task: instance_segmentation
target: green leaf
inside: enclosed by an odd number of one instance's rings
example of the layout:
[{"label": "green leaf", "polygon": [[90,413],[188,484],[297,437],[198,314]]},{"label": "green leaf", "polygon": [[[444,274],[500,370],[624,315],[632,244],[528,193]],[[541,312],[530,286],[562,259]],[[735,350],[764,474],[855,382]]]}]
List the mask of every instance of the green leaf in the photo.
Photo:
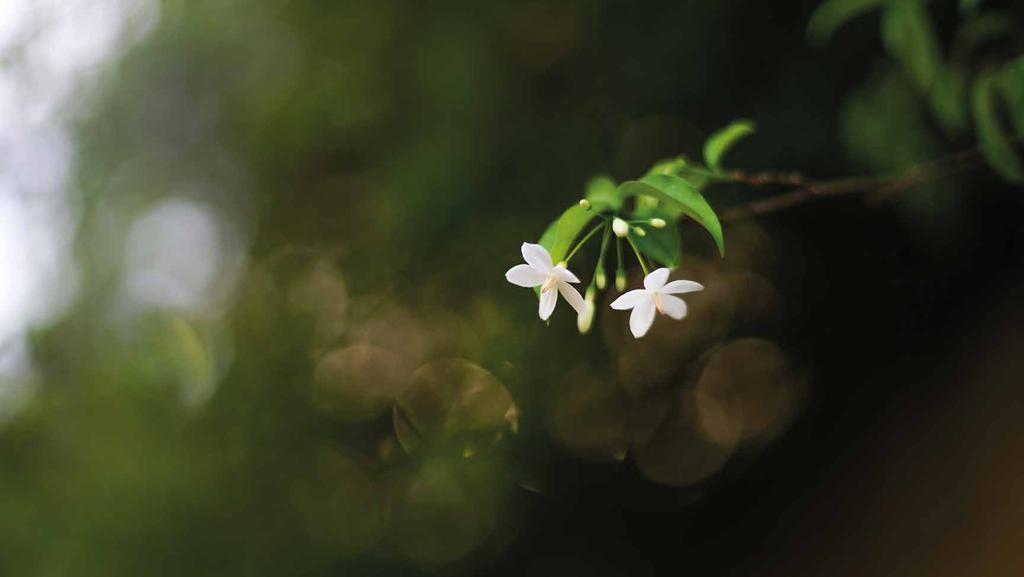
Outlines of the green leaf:
[{"label": "green leaf", "polygon": [[623,201],[619,196],[616,184],[610,177],[603,175],[598,175],[588,181],[586,188],[585,198],[591,202],[593,210],[597,212],[608,209],[617,210],[621,207]]},{"label": "green leaf", "polygon": [[626,198],[633,196],[652,196],[665,203],[668,210],[677,209],[694,220],[708,231],[714,240],[721,255],[724,256],[724,241],[720,222],[716,214],[698,190],[681,178],[669,175],[656,174],[646,176],[638,181],[627,181],[619,186],[621,197]]},{"label": "green leaf", "polygon": [[975,81],[972,91],[971,103],[976,132],[980,151],[991,166],[1006,179],[1015,183],[1024,184],[1024,165],[1014,150],[1011,138],[1005,134],[1001,125],[997,108],[998,102],[999,75],[994,72],[986,72]]},{"label": "green leaf", "polygon": [[573,205],[562,213],[562,215],[550,224],[538,242],[550,252],[553,262],[557,263],[565,258],[573,243],[587,225],[596,215],[596,209],[587,210],[577,205]]},{"label": "green leaf", "polygon": [[660,229],[645,225],[641,225],[646,233],[644,237],[632,235],[639,250],[650,259],[670,268],[676,267],[679,263],[681,256],[681,240],[679,231],[672,214],[663,209],[651,207],[643,207],[633,212],[632,219],[645,219],[660,218],[666,221],[669,225]]},{"label": "green leaf", "polygon": [[969,125],[967,108],[967,78],[965,69],[958,65],[940,69],[930,90],[929,101],[932,113],[944,131],[948,136],[956,136],[966,131]]},{"label": "green leaf", "polygon": [[942,60],[933,25],[922,0],[887,0],[882,14],[882,39],[887,51],[896,59],[920,90],[928,90],[934,80]]},{"label": "green leaf", "polygon": [[737,120],[711,135],[707,140],[704,147],[704,155],[705,161],[709,168],[715,171],[721,171],[720,163],[723,156],[741,139],[755,132],[755,124],[748,120]]},{"label": "green leaf", "polygon": [[847,22],[857,17],[880,7],[884,0],[827,0],[819,5],[810,18],[807,28],[807,35],[811,42],[817,44],[823,44],[833,35],[835,31]]},{"label": "green leaf", "polygon": [[661,160],[653,165],[647,172],[648,175],[653,174],[666,174],[676,176],[683,178],[700,191],[708,184],[709,178],[702,173],[707,172],[706,168],[698,164],[692,162],[684,156],[681,155],[674,158]]}]

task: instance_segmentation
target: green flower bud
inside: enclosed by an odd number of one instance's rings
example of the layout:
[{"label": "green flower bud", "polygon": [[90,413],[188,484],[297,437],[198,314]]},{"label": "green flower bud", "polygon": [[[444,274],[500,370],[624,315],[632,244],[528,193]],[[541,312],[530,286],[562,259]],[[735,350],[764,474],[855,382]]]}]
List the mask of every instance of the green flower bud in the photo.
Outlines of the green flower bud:
[{"label": "green flower bud", "polygon": [[667,223],[664,219],[658,218],[653,218],[649,221],[652,227],[660,229],[666,227]]},{"label": "green flower bud", "polygon": [[594,302],[595,292],[592,287],[587,289],[584,305],[584,310],[578,315],[577,322],[578,331],[582,335],[588,333],[592,326],[595,314],[595,306]]},{"label": "green flower bud", "polygon": [[639,227],[633,227],[633,232],[639,237],[643,237],[647,234],[645,230]]},{"label": "green flower bud", "polygon": [[579,201],[579,206],[588,211],[591,209],[591,205],[590,201],[584,198]]},{"label": "green flower bud", "polygon": [[622,292],[625,291],[627,285],[627,281],[625,273],[622,269],[616,272],[615,285],[618,292]]}]

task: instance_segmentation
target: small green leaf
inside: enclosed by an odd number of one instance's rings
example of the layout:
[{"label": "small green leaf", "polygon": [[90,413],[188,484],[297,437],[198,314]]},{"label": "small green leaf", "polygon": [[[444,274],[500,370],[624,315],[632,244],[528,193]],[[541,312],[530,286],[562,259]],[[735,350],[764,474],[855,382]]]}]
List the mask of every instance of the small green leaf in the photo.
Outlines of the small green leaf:
[{"label": "small green leaf", "polygon": [[882,39],[887,51],[898,61],[917,86],[922,91],[928,90],[934,80],[942,60],[933,25],[922,0],[887,0],[882,14]]},{"label": "small green leaf", "polygon": [[755,124],[748,120],[737,120],[711,135],[707,140],[704,147],[704,158],[708,167],[714,171],[721,171],[720,163],[723,156],[741,139],[755,132]]},{"label": "small green leaf", "polygon": [[588,181],[586,188],[585,198],[591,202],[593,210],[597,212],[608,209],[617,210],[622,206],[622,200],[619,196],[616,184],[610,177],[603,175],[599,175],[594,177]]},{"label": "small green leaf", "polygon": [[659,208],[646,207],[635,210],[632,217],[638,220],[648,220],[654,218],[660,218],[666,221],[669,225],[660,229],[645,225],[641,225],[646,232],[646,236],[633,236],[639,250],[650,259],[670,268],[676,267],[679,263],[681,256],[681,240],[679,230],[675,223],[673,216],[667,211]]},{"label": "small green leaf", "polygon": [[648,175],[637,181],[627,181],[619,186],[621,197],[626,198],[633,196],[653,196],[666,204],[666,208],[670,213],[673,208],[677,209],[691,218],[706,229],[714,240],[721,255],[724,256],[724,241],[720,222],[716,214],[697,189],[681,178],[669,175]]},{"label": "small green leaf", "polygon": [[980,151],[991,166],[1006,179],[1015,183],[1024,184],[1024,165],[1015,152],[1011,138],[1004,132],[1000,122],[997,107],[997,92],[999,76],[994,71],[983,74],[975,81],[972,91],[971,104]]},{"label": "small green leaf", "polygon": [[550,252],[553,262],[557,263],[565,258],[573,243],[587,225],[596,215],[595,209],[587,210],[577,205],[572,206],[563,212],[561,216],[548,226],[538,242]]},{"label": "small green leaf", "polygon": [[835,31],[847,22],[861,15],[880,7],[884,0],[826,0],[816,8],[809,21],[807,28],[807,35],[811,42],[817,44],[825,44]]}]

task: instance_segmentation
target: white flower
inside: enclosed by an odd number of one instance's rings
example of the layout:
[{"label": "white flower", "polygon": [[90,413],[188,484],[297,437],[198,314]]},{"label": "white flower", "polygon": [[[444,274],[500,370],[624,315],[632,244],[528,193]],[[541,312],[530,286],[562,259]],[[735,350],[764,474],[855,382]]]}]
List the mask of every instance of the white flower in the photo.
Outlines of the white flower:
[{"label": "white flower", "polygon": [[703,290],[704,286],[693,281],[679,280],[666,283],[670,272],[668,268],[659,268],[646,276],[644,280],[644,289],[638,289],[627,292],[610,304],[612,308],[618,310],[632,309],[629,323],[631,332],[636,339],[645,335],[654,321],[656,312],[667,315],[677,320],[685,317],[687,313],[687,305],[683,300],[673,295]]},{"label": "white flower", "polygon": [[557,302],[557,293],[561,293],[563,297],[580,315],[585,311],[584,299],[570,283],[580,283],[579,279],[562,264],[553,265],[549,252],[539,244],[523,243],[521,249],[523,257],[527,264],[521,264],[513,267],[506,272],[506,278],[509,282],[518,286],[529,288],[540,287],[539,317],[546,321],[551,315]]}]

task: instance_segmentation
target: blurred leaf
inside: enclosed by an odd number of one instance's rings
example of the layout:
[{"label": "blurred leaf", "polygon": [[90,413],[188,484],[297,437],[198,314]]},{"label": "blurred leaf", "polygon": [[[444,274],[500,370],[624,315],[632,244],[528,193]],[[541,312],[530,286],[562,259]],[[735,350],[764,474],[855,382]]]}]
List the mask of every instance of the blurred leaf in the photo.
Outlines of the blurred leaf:
[{"label": "blurred leaf", "polygon": [[967,15],[971,15],[975,14],[980,7],[982,0],[960,0],[960,10],[962,14]]},{"label": "blurred leaf", "polygon": [[908,78],[902,74],[888,61],[849,97],[843,108],[840,124],[844,144],[854,160],[876,173],[890,173],[906,170],[915,164],[933,158],[941,153],[941,147],[928,127],[928,119],[913,91]]},{"label": "blurred leaf", "polygon": [[828,41],[835,31],[847,22],[857,17],[881,6],[884,0],[826,0],[816,8],[809,21],[807,28],[807,34],[812,43],[822,44]]},{"label": "blurred leaf", "polygon": [[661,160],[657,162],[648,170],[647,174],[664,174],[675,175],[677,171],[687,166],[687,160],[682,156],[678,156],[673,158]]},{"label": "blurred leaf", "polygon": [[969,125],[967,110],[967,81],[966,72],[962,66],[950,66],[939,71],[929,93],[929,102],[933,114],[947,135],[952,136],[965,132]]},{"label": "blurred leaf", "polygon": [[571,247],[573,242],[587,225],[596,216],[597,210],[594,206],[589,211],[577,205],[573,205],[562,213],[563,214],[549,226],[540,238],[539,243],[550,252],[554,263],[564,259]]},{"label": "blurred leaf", "polygon": [[923,0],[887,0],[883,11],[882,26],[882,40],[887,50],[900,64],[921,90],[927,90],[932,83],[941,64],[941,55],[932,22],[925,8]]},{"label": "blurred leaf", "polygon": [[972,19],[961,26],[957,31],[953,42],[952,55],[954,59],[965,61],[975,50],[994,39],[1011,34],[1015,31],[1014,23],[1007,14],[996,12],[987,12]]},{"label": "blurred leaf", "polygon": [[589,180],[586,187],[585,198],[591,202],[593,211],[598,212],[608,209],[616,210],[620,208],[622,204],[622,200],[619,196],[616,184],[611,178],[605,175],[598,175]]},{"label": "blurred leaf", "polygon": [[979,147],[984,157],[995,170],[1009,181],[1024,185],[1024,165],[1016,153],[1011,139],[1004,131],[999,119],[998,106],[999,75],[991,71],[981,75],[974,83],[971,100],[972,110]]},{"label": "blurred leaf", "polygon": [[649,207],[644,207],[633,212],[634,219],[644,219],[661,218],[669,224],[665,227],[660,229],[645,226],[646,235],[642,237],[634,236],[636,244],[640,251],[651,259],[672,269],[677,266],[681,257],[681,240],[679,230],[675,223],[674,216],[664,209]]},{"label": "blurred leaf", "polygon": [[737,120],[711,135],[707,140],[704,147],[704,157],[708,167],[715,171],[721,171],[720,163],[723,157],[739,140],[755,132],[755,124],[748,120]]},{"label": "blurred leaf", "polygon": [[681,178],[669,175],[654,174],[645,176],[638,181],[629,181],[622,184],[619,188],[623,198],[645,195],[656,197],[670,207],[675,207],[704,227],[712,236],[721,255],[724,256],[724,242],[721,225],[716,214],[698,190]]}]

